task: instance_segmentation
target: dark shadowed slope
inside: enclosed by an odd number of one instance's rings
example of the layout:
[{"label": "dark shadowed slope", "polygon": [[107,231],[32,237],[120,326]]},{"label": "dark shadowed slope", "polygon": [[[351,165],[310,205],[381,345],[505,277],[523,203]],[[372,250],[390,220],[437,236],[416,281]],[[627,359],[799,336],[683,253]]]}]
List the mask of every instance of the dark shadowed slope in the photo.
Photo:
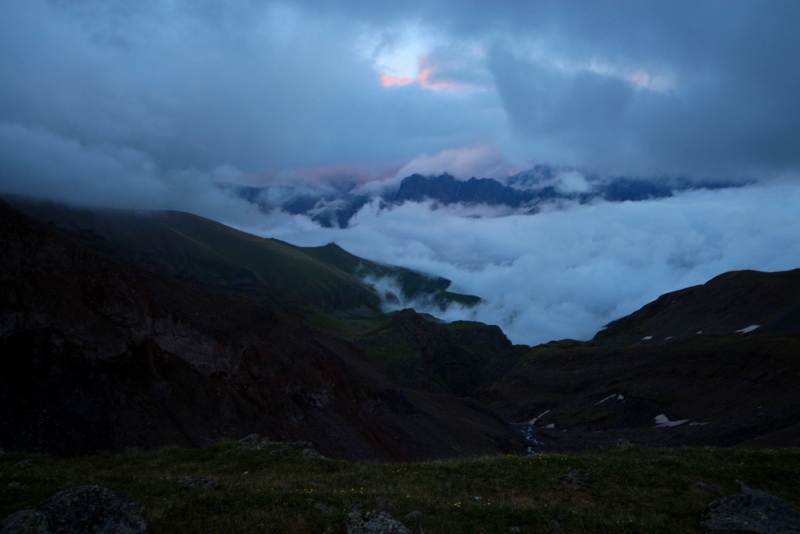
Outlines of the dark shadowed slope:
[{"label": "dark shadowed slope", "polygon": [[739,332],[758,334],[775,334],[800,331],[800,268],[786,272],[768,273],[753,271],[738,271],[725,273],[700,286],[696,286],[666,294],[634,313],[611,323],[594,337],[597,342],[630,343],[643,340],[653,342],[694,336],[700,333],[728,334]]},{"label": "dark shadowed slope", "polygon": [[268,301],[278,299],[299,299],[326,308],[348,309],[360,307],[378,309],[380,297],[350,274],[316,260],[295,247],[279,240],[261,238],[201,217],[181,212],[157,211],[136,211],[89,208],[74,208],[62,205],[10,197],[10,201],[20,210],[41,222],[51,224],[74,239],[121,261],[164,274],[203,288],[211,288],[243,296],[254,296]]},{"label": "dark shadowed slope", "polygon": [[324,454],[349,458],[409,459],[511,450],[518,446],[514,433],[478,404],[451,396],[399,389],[372,368],[360,351],[345,341],[321,333],[288,316],[219,292],[200,291],[165,276],[118,262],[20,214],[3,202],[0,207],[0,446],[10,450],[43,450],[70,455],[135,446],[150,448],[169,444],[202,445],[255,432],[276,439],[303,439],[313,441]]},{"label": "dark shadowed slope", "polygon": [[800,322],[797,309],[800,302],[800,270],[776,273],[730,272],[715,278],[706,284],[667,294],[631,315],[614,322],[588,343],[564,340],[508,354],[517,361],[502,378],[480,390],[479,398],[511,420],[528,421],[544,413],[535,423],[537,438],[557,448],[577,448],[613,443],[619,437],[654,445],[708,444],[717,445],[800,446]]},{"label": "dark shadowed slope", "polygon": [[363,349],[372,363],[382,371],[394,382],[401,385],[429,391],[451,392],[465,396],[472,395],[478,387],[486,383],[489,376],[487,366],[494,360],[504,360],[512,345],[499,327],[471,321],[459,321],[445,323],[425,314],[419,314],[410,308],[393,313],[390,318],[373,330],[355,339],[354,343]]}]

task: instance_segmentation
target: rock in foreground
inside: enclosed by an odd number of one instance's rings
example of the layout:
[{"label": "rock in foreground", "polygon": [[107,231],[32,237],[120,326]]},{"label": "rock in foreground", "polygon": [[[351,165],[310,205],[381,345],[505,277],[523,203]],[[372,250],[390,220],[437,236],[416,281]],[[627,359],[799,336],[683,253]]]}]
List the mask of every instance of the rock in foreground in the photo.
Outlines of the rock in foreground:
[{"label": "rock in foreground", "polygon": [[358,512],[350,512],[346,518],[346,528],[347,534],[411,534],[411,531],[400,522],[392,518],[388,512],[382,511],[372,511],[362,515]]},{"label": "rock in foreground", "polygon": [[0,526],[0,534],[77,534],[81,533],[104,534],[138,534],[146,532],[146,521],[143,507],[139,504],[116,494],[109,489],[97,486],[80,486],[63,491],[55,495],[37,510],[24,510],[11,515]]},{"label": "rock in foreground", "polygon": [[722,497],[714,501],[704,510],[701,520],[704,525],[714,530],[729,530],[757,532],[763,534],[795,534],[800,533],[800,514],[779,498],[763,491],[753,490],[742,483],[743,491],[739,494]]}]

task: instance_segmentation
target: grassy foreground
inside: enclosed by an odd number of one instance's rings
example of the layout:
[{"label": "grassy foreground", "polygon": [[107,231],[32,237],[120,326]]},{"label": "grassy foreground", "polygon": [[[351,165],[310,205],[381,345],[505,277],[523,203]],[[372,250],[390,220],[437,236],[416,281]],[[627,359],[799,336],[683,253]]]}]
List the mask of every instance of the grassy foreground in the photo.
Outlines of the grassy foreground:
[{"label": "grassy foreground", "polygon": [[[202,449],[169,448],[159,451],[130,450],[122,454],[66,459],[32,455],[0,454],[0,519],[20,509],[37,507],[58,491],[83,484],[99,484],[141,503],[146,509],[149,533],[261,532],[276,533],[342,533],[345,513],[360,502],[364,511],[376,508],[376,499],[385,499],[385,509],[416,533],[508,533],[513,526],[524,532],[707,532],[698,519],[703,508],[715,498],[740,491],[736,479],[782,498],[800,510],[800,450],[758,451],[713,448],[598,450],[565,455],[546,454],[533,457],[489,457],[404,464],[351,463],[346,461],[308,458],[297,448],[272,445],[263,450],[248,451],[231,442]],[[176,480],[187,475],[216,481],[218,488],[204,491],[180,486]],[[25,458],[33,461],[29,467],[16,465]]]}]

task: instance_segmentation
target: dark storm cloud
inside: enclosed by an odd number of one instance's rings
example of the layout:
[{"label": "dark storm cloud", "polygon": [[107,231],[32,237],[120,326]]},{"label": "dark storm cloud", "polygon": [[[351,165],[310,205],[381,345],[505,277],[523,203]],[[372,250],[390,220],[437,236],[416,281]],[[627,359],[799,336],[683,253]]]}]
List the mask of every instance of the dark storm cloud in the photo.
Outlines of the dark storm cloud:
[{"label": "dark storm cloud", "polygon": [[[412,157],[420,152],[473,142],[492,129],[484,114],[462,114],[460,103],[414,87],[390,94],[381,87],[372,63],[357,50],[360,27],[356,22],[294,9],[291,4],[145,3],[33,3],[3,4],[0,67],[4,82],[0,92],[0,121],[41,128],[83,143],[124,145],[148,153],[162,168],[210,167],[229,163],[250,172],[295,166],[336,164]],[[486,99],[472,99],[477,112],[488,105]]]},{"label": "dark storm cloud", "polygon": [[[92,204],[186,210],[303,245],[336,242],[360,256],[447,276],[459,289],[488,299],[478,310],[450,310],[448,318],[474,318],[503,325],[515,341],[538,342],[557,337],[590,337],[602,324],[631,311],[664,292],[706,280],[726,270],[746,268],[768,270],[797,268],[800,188],[800,1],[557,2],[414,0],[387,3],[370,0],[269,2],[10,0],[0,2],[0,191]],[[742,188],[683,192],[672,198],[639,202],[554,205],[535,216],[511,215],[501,209],[407,203],[387,211],[369,203],[352,218],[350,229],[320,228],[308,218],[275,211],[265,215],[216,186],[221,182],[278,184],[267,193],[279,201],[305,188],[318,192],[332,182],[358,184],[365,191],[380,191],[413,172],[503,177],[538,162],[638,173],[678,172],[693,176],[724,175],[775,179]],[[578,191],[588,186],[578,170],[558,176],[558,186]]]},{"label": "dark storm cloud", "polygon": [[[476,39],[485,43],[489,51],[486,64],[515,133],[514,147],[534,159],[605,166],[622,171],[751,174],[797,171],[800,162],[800,3],[787,0],[766,2],[722,1],[700,2],[473,2],[453,8],[453,2],[413,2],[402,11],[395,6],[381,10],[361,2],[349,3],[351,13],[379,20],[416,16],[456,39]],[[635,77],[650,76],[651,89],[631,81]]]},{"label": "dark storm cloud", "polygon": [[[581,13],[555,13],[547,30],[537,55],[505,38],[493,45],[488,65],[513,125],[534,146],[540,146],[563,158],[580,158],[584,163],[625,169],[626,165],[657,172],[722,173],[796,171],[800,165],[800,36],[800,4],[793,2],[732,2],[688,3],[673,2],[660,4],[646,3],[609,4],[601,3],[581,4]],[[647,81],[648,75],[653,88],[635,83]],[[652,81],[662,75],[661,87]],[[594,68],[585,64],[596,61]]]},{"label": "dark storm cloud", "polygon": [[[299,167],[397,162],[396,167],[423,154],[433,157],[441,151],[487,146],[520,165],[538,161],[606,166],[623,171],[710,173],[796,171],[800,165],[800,60],[800,5],[796,2],[591,2],[316,2],[30,2],[4,2],[0,9],[0,121],[12,131],[41,130],[90,150],[135,150],[153,161],[155,174],[191,169],[207,172],[225,164],[251,174]],[[6,151],[0,169],[18,168],[23,163]],[[418,67],[416,72],[392,72],[398,61]]]}]

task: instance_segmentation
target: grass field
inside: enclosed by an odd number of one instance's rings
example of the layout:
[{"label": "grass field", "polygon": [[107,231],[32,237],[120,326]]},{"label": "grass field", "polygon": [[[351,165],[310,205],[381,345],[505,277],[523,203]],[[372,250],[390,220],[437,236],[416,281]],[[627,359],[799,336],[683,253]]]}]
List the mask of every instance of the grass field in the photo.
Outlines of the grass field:
[{"label": "grass field", "polygon": [[[273,444],[262,450],[247,450],[232,442],[201,449],[130,450],[122,454],[66,459],[32,455],[0,454],[0,518],[21,509],[37,507],[58,491],[83,484],[100,484],[141,503],[146,509],[149,533],[265,532],[270,533],[344,533],[344,514],[360,504],[362,512],[376,508],[376,499],[383,500],[387,510],[416,533],[507,533],[515,526],[522,532],[707,532],[699,522],[700,511],[715,498],[740,491],[736,479],[778,496],[800,510],[800,449],[757,451],[703,448],[659,449],[604,449],[565,455],[544,454],[533,457],[487,457],[402,464],[353,463],[337,460],[307,458],[299,448]],[[178,485],[177,480],[188,475],[216,481],[216,489],[200,490]],[[29,467],[16,465],[25,458],[33,461]]]}]

